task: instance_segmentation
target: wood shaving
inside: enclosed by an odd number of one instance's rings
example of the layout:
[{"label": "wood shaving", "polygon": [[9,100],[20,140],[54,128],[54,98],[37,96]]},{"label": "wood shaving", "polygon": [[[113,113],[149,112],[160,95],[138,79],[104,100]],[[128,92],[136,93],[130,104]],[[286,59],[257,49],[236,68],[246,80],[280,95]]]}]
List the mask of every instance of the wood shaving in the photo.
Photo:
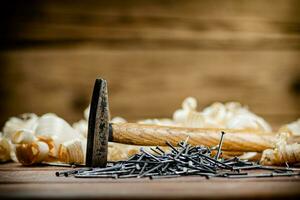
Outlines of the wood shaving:
[{"label": "wood shaving", "polygon": [[[19,117],[11,117],[5,124],[0,139],[0,161],[3,162],[11,160],[27,165],[33,164],[46,161],[51,162],[78,163],[83,164],[85,161],[86,141],[88,125],[89,107],[84,112],[83,119],[71,125],[61,118],[51,113],[46,114],[40,117],[32,113],[24,114]],[[146,124],[153,124],[165,126],[190,127],[201,128],[215,128],[244,129],[263,132],[270,132],[272,127],[262,118],[254,114],[246,107],[237,102],[229,102],[224,104],[219,102],[214,103],[201,111],[197,111],[198,101],[192,97],[188,97],[183,102],[181,108],[175,111],[172,118],[156,119],[147,119],[138,121],[137,123]],[[299,162],[299,144],[286,145],[286,140],[280,139],[275,149],[267,150],[262,155],[256,152],[252,152],[244,154],[240,152],[227,152],[225,156],[239,156],[242,158],[250,160],[258,160],[262,156],[261,162],[265,164],[281,164],[286,161],[291,162]],[[121,160],[125,159],[139,151],[141,146],[127,145],[109,142],[108,160]],[[279,132],[286,132],[292,135],[300,135],[300,119],[298,121],[282,126]],[[127,120],[121,117],[116,117],[111,120],[112,123],[125,123]]]}]

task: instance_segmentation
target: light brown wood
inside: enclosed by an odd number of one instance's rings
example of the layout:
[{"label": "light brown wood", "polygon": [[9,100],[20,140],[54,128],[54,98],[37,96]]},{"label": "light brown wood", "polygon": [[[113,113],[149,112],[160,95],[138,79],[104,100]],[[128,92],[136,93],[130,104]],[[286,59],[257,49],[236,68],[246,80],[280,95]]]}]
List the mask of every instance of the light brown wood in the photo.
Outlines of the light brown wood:
[{"label": "light brown wood", "polygon": [[128,144],[152,146],[158,145],[159,146],[165,146],[167,141],[176,146],[178,142],[186,140],[189,136],[189,143],[192,145],[202,145],[211,147],[219,144],[220,139],[221,135],[221,130],[225,132],[222,149],[226,151],[240,151],[261,152],[266,149],[271,149],[274,147],[276,139],[275,135],[271,133],[263,133],[251,131],[243,130],[215,129],[195,128],[191,128],[173,127],[143,124],[127,123],[121,124],[112,124],[113,140],[115,142],[123,143]]},{"label": "light brown wood", "polygon": [[300,183],[299,177],[285,177],[250,179],[229,179],[213,178],[208,180],[201,177],[186,177],[171,179],[154,180],[144,179],[124,179],[120,180],[106,179],[78,179],[71,177],[57,177],[54,175],[57,170],[65,170],[70,168],[44,167],[39,166],[33,167],[23,167],[15,163],[0,164],[0,199],[84,199],[152,199],[251,199],[255,198],[266,199],[282,198],[297,199],[300,195],[299,187]]},{"label": "light brown wood", "polygon": [[270,149],[264,152],[260,163],[264,165],[284,165],[287,163],[291,164],[298,163],[300,162],[300,144],[296,143],[292,143],[294,144],[284,145],[286,144],[281,144],[281,146],[277,146],[276,149]]}]

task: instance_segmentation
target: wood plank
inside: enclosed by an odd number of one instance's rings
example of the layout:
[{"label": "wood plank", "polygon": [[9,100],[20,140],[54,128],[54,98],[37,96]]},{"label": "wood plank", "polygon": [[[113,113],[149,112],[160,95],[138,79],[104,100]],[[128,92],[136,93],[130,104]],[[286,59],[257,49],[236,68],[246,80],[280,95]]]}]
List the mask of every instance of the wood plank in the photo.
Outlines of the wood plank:
[{"label": "wood plank", "polygon": [[[0,184],[13,184],[30,183],[34,184],[41,183],[50,183],[48,184],[57,183],[118,183],[143,183],[154,182],[147,178],[140,179],[134,178],[125,179],[121,179],[97,178],[82,178],[66,177],[62,176],[60,177],[56,177],[55,172],[60,171],[69,170],[71,169],[56,169],[51,167],[37,168],[28,167],[27,170],[0,170]],[[191,176],[189,177],[181,177],[169,179],[163,179],[153,181],[174,183],[181,182],[191,183],[196,182],[206,182],[204,181],[213,182],[221,182],[225,183],[234,182],[241,182],[242,184],[248,182],[295,182],[295,184],[300,184],[300,177],[281,177],[259,178],[236,179],[218,178],[211,178],[208,180],[204,177]],[[253,170],[248,173],[265,173],[270,171],[259,170],[253,171]]]},{"label": "wood plank", "polygon": [[39,114],[47,112],[54,112],[70,121],[74,121],[82,118],[82,112],[89,103],[94,79],[99,76],[107,79],[109,86],[109,97],[112,116],[118,115],[132,120],[144,118],[163,117],[171,117],[174,110],[178,108],[185,97],[191,95],[196,97],[199,101],[199,110],[215,101],[230,101],[234,100],[249,105],[252,111],[270,119],[277,127],[281,124],[297,118],[300,113],[298,93],[291,88],[299,75],[299,52],[291,51],[278,52],[268,51],[160,51],[135,50],[123,51],[84,48],[76,49],[49,49],[39,50],[10,51],[1,53],[4,68],[3,75],[5,79],[2,86],[3,94],[1,99],[2,113],[6,113],[6,117],[24,112],[35,112]]},{"label": "wood plank", "polygon": [[[144,1],[129,0],[125,2],[118,0],[106,2],[92,1],[65,1],[22,2],[18,1],[14,4],[7,3],[2,6],[4,32],[0,35],[1,51],[0,55],[1,73],[4,77],[1,81],[0,94],[3,98],[0,99],[0,125],[10,116],[25,112],[35,112],[39,114],[47,112],[55,112],[72,122],[81,118],[83,109],[88,105],[93,82],[97,75],[109,79],[111,110],[113,115],[120,115],[131,120],[158,117],[170,117],[186,95],[194,95],[199,99],[201,108],[215,101],[237,100],[249,105],[252,110],[269,120],[275,128],[299,117],[299,90],[300,74],[299,70],[300,28],[300,7],[298,2],[293,0],[259,1],[237,1],[233,0],[201,1]],[[180,88],[177,83],[184,79],[184,84]]]},{"label": "wood plank", "polygon": [[19,171],[45,171],[66,170],[70,170],[70,167],[56,166],[55,166],[53,162],[53,165],[44,164],[44,163],[31,166],[24,166],[20,163],[10,162],[6,162],[8,163],[1,163],[0,166],[0,172],[4,172]]},{"label": "wood plank", "polygon": [[[138,16],[175,16],[195,18],[197,17],[210,18],[229,18],[240,17],[244,19],[257,19],[261,18],[273,20],[286,20],[299,21],[299,15],[298,15],[300,9],[297,5],[298,1],[288,0],[263,0],[265,1],[257,0],[250,1],[242,0],[243,1],[231,0],[226,1],[218,0],[213,1],[202,0],[176,1],[176,2],[168,0],[156,0],[152,1],[142,0],[130,0],[125,2],[121,0],[113,0],[108,2],[90,1],[72,1],[71,4],[69,0],[59,1],[44,1],[38,4],[33,4],[33,7],[28,8],[32,13],[38,9],[42,12],[39,14],[48,13],[76,15],[93,15],[110,14],[112,15],[117,13],[122,14]],[[40,15],[40,19],[48,15]],[[82,17],[81,21],[85,21],[85,17]],[[267,11],[273,11],[271,12],[265,12]],[[90,21],[88,18],[86,21]]]},{"label": "wood plank", "polygon": [[108,179],[77,179],[73,177],[56,177],[54,174],[58,167],[42,167],[38,166],[34,167],[21,167],[16,163],[0,164],[0,197],[7,199],[63,199],[67,198],[86,199],[133,199],[131,198],[140,199],[174,199],[184,199],[221,199],[233,199],[240,198],[247,199],[258,198],[262,199],[285,198],[297,199],[300,195],[299,187],[300,185],[300,177],[289,177],[237,179],[212,178],[208,180],[201,177],[185,177],[170,179],[151,180],[149,179],[124,179],[120,180]]},{"label": "wood plank", "polygon": [[128,2],[116,1],[103,3],[95,1],[89,3],[78,1],[70,3],[66,1],[45,1],[33,4],[25,9],[22,3],[15,4],[19,11],[12,16],[8,16],[10,20],[7,28],[12,29],[13,34],[6,34],[1,37],[4,48],[36,46],[41,47],[66,45],[64,46],[85,45],[103,46],[107,48],[120,48],[177,49],[235,49],[246,50],[259,48],[276,50],[291,49],[299,50],[299,25],[300,21],[299,10],[296,2],[277,0],[275,4],[268,1],[218,1],[214,2],[206,1],[178,1],[170,3],[169,1],[132,1]]},{"label": "wood plank", "polygon": [[217,199],[249,199],[258,198],[262,199],[285,198],[291,198],[296,199],[300,196],[299,185],[292,182],[268,182],[267,184],[264,182],[250,182],[242,184],[238,182],[219,183],[206,181],[204,182],[195,182],[191,183],[179,182],[174,183],[164,182],[127,183],[106,183],[102,184],[96,183],[60,184],[61,183],[49,184],[10,184],[0,185],[0,196],[11,199],[19,198],[42,199],[59,199],[73,198],[80,199],[131,199],[155,199],[159,198],[164,199]]},{"label": "wood plank", "polygon": [[[114,30],[110,31],[106,30],[102,33],[95,31],[87,33],[88,38],[78,38],[73,34],[75,38],[58,38],[55,36],[44,36],[51,38],[43,39],[37,39],[31,32],[28,38],[12,40],[5,39],[0,43],[3,45],[1,49],[19,49],[17,48],[25,49],[34,47],[35,48],[58,48],[62,47],[69,48],[78,48],[78,46],[86,46],[94,48],[105,48],[114,50],[125,49],[132,49],[161,50],[161,49],[168,50],[236,50],[244,51],[257,49],[264,50],[271,50],[276,51],[291,50],[300,51],[300,36],[271,36],[267,37],[264,35],[248,35],[238,34],[234,37],[231,33],[222,34],[222,36],[215,37],[210,33],[203,35],[199,33],[197,37],[178,37],[172,38],[166,30],[163,34],[158,33],[156,37],[156,33],[152,34],[151,37],[131,37],[136,34],[134,31]],[[62,29],[54,30],[61,33],[59,37],[64,37],[64,35],[69,35],[77,30],[70,28],[66,30]],[[146,30],[139,31],[137,35],[145,35]],[[114,37],[114,35],[123,35],[125,38]],[[99,38],[102,34],[107,35]],[[38,33],[40,37],[44,37]],[[29,38],[31,37],[35,37],[35,39]],[[43,30],[43,27],[38,28]]]}]

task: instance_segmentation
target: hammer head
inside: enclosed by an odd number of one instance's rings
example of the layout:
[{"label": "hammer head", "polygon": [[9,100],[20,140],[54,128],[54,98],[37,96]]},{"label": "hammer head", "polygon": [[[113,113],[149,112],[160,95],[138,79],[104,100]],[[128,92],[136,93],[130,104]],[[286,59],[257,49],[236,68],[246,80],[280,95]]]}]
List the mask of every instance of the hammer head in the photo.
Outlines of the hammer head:
[{"label": "hammer head", "polygon": [[90,108],[90,112],[89,116],[88,127],[87,146],[86,153],[86,166],[91,167],[105,167],[107,163],[108,144],[109,126],[109,110],[107,88],[107,81],[103,79],[96,79],[93,92]]}]

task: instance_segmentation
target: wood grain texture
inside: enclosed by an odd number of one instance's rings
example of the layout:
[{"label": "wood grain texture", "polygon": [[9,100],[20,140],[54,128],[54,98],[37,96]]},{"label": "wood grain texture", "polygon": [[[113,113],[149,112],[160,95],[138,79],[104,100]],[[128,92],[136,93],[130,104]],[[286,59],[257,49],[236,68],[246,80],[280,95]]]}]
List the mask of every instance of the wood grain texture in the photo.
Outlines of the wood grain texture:
[{"label": "wood grain texture", "polygon": [[225,132],[222,148],[223,150],[228,151],[262,152],[266,149],[270,149],[274,148],[276,138],[274,134],[268,133],[262,133],[251,131],[244,131],[225,129],[190,128],[174,127],[163,126],[143,124],[127,123],[122,124],[112,124],[113,136],[113,141],[115,142],[127,144],[151,146],[166,146],[166,141],[169,141],[171,144],[176,146],[178,142],[186,140],[188,138],[188,142],[192,145],[202,145],[210,147],[218,145],[221,137],[221,131]]},{"label": "wood grain texture", "polygon": [[22,14],[14,18],[15,26],[20,27],[21,31],[16,31],[11,35],[7,35],[7,38],[20,45],[32,42],[39,46],[70,44],[74,43],[79,44],[103,45],[109,47],[121,47],[140,46],[157,49],[166,48],[170,49],[179,48],[196,48],[213,49],[217,48],[252,49],[262,48],[267,49],[299,49],[299,9],[296,2],[292,0],[287,1],[277,0],[272,3],[268,1],[214,1],[168,1],[138,1],[134,0],[125,2],[119,0],[106,3],[94,1],[86,3],[78,1],[47,1],[36,3],[30,8],[23,10]]},{"label": "wood grain texture", "polygon": [[283,198],[296,199],[300,196],[299,185],[300,187],[300,181],[299,177],[280,177],[274,178],[246,179],[231,179],[213,178],[208,180],[201,177],[186,177],[171,179],[156,180],[142,179],[125,179],[121,180],[105,179],[78,179],[71,177],[56,177],[54,174],[57,168],[47,167],[33,167],[21,168],[16,164],[0,164],[0,197],[8,199],[97,199],[164,199],[251,199],[255,198],[264,199],[279,199]]},{"label": "wood grain texture", "polygon": [[67,51],[63,50],[46,50],[14,51],[7,53],[2,53],[10,67],[4,72],[5,82],[1,88],[6,90],[1,101],[2,114],[7,113],[6,117],[25,112],[35,112],[39,114],[47,112],[55,112],[71,121],[77,120],[82,117],[82,112],[89,103],[94,80],[98,76],[108,79],[110,108],[112,116],[120,115],[132,120],[153,117],[171,117],[174,110],[180,107],[181,102],[186,96],[193,95],[199,100],[199,109],[215,101],[227,101],[234,100],[250,106],[251,110],[274,122],[278,126],[299,117],[299,105],[298,96],[290,92],[291,81],[297,73],[299,52],[284,52],[276,53],[272,52],[196,51],[129,51],[71,50]]},{"label": "wood grain texture", "polygon": [[28,6],[18,0],[16,4],[5,4],[1,7],[4,23],[4,32],[0,36],[1,47],[0,58],[1,85],[0,90],[0,125],[10,116],[26,112],[34,112],[40,114],[48,112],[54,112],[72,122],[82,118],[82,111],[89,103],[95,77],[102,77],[108,79],[111,112],[112,116],[120,115],[130,120],[158,117],[171,117],[173,111],[178,108],[185,96],[194,95],[199,101],[199,109],[215,101],[225,101],[236,100],[248,105],[255,112],[266,118],[276,129],[282,124],[300,117],[300,98],[299,94],[300,72],[299,47],[300,41],[300,9],[299,2],[293,0],[259,1],[209,1],[205,0],[199,1],[124,1],[116,0],[107,2],[89,1],[64,1],[27,2]]}]

